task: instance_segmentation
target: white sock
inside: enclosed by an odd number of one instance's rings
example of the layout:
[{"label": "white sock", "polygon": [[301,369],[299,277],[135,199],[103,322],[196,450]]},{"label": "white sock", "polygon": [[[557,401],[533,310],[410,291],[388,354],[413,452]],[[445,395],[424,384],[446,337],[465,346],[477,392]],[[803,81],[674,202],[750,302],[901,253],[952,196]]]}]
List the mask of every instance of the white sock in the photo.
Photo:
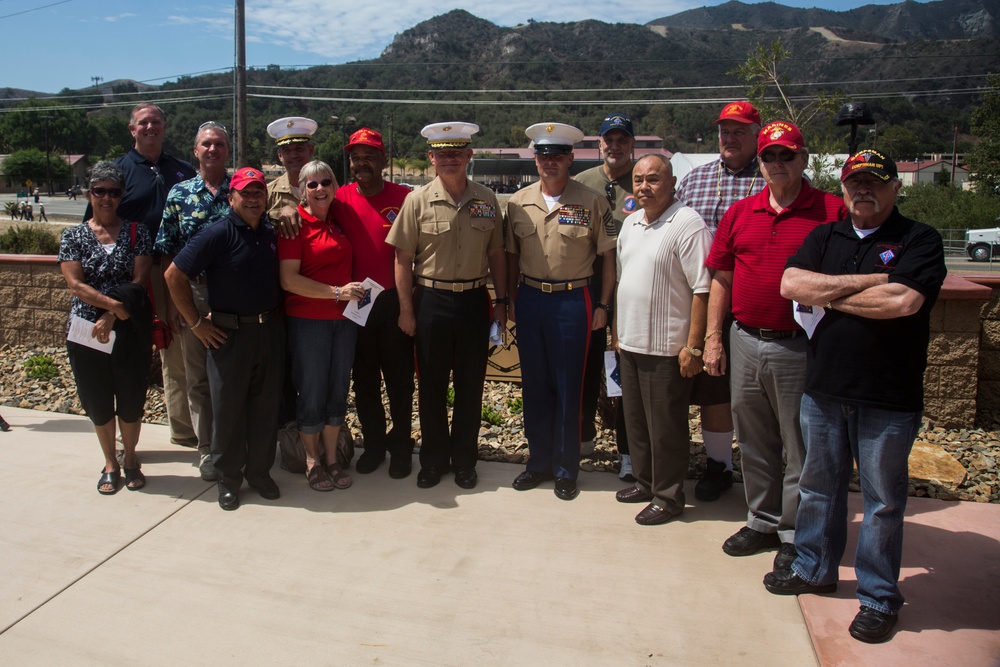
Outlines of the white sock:
[{"label": "white sock", "polygon": [[732,462],[732,450],[734,431],[732,430],[725,432],[712,432],[703,430],[702,434],[707,456],[715,461],[724,463],[727,471],[733,469]]}]

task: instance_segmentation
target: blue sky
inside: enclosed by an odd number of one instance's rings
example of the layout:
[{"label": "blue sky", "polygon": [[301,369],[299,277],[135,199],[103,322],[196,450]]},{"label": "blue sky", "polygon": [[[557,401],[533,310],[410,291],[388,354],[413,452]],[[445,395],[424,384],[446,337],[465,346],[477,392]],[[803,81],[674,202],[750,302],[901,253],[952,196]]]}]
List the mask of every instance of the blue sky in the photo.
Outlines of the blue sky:
[{"label": "blue sky", "polygon": [[[175,0],[0,0],[0,32],[6,56],[0,86],[54,93],[64,88],[77,89],[93,85],[92,76],[108,81],[124,78],[157,83],[184,75],[227,68],[233,65],[234,2]],[[515,25],[529,20],[566,22],[587,19],[640,24],[695,7],[721,4],[721,0],[663,0],[655,5],[617,0],[556,0],[547,4],[531,0],[510,0],[500,3],[466,2],[443,6],[433,0],[356,3],[328,0],[246,0],[247,65],[262,67],[273,63],[285,67],[340,63],[377,57],[397,34],[425,20],[458,7],[503,26]],[[842,11],[870,4],[894,4],[890,1],[860,2],[845,0],[790,1],[781,4]]]}]

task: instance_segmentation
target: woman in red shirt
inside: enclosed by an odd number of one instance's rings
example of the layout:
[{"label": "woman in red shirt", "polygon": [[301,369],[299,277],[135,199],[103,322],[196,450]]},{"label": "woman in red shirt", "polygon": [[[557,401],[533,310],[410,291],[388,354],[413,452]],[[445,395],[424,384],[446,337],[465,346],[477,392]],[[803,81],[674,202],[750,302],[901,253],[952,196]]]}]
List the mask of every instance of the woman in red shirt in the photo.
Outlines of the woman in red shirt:
[{"label": "woman in red shirt", "polygon": [[[297,409],[298,428],[306,453],[306,473],[311,489],[323,491],[349,487],[353,479],[336,464],[337,441],[346,416],[347,398],[357,333],[356,324],[344,318],[344,308],[349,300],[359,300],[365,294],[361,283],[351,281],[352,246],[334,220],[332,208],[337,182],[330,167],[317,159],[305,165],[300,172],[299,188],[305,195],[298,209],[302,224],[300,232],[293,240],[279,237],[278,250],[281,286],[288,293],[285,302],[288,319],[288,342],[292,359],[292,380],[298,394]],[[321,451],[326,451],[328,469],[321,464]]]}]

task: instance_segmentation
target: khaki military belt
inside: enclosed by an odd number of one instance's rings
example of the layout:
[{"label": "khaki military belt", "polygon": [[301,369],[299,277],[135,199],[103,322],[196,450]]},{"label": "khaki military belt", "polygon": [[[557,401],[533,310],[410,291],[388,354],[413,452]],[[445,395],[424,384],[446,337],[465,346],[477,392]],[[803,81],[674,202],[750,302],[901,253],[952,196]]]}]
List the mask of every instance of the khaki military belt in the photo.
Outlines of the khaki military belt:
[{"label": "khaki military belt", "polygon": [[487,282],[485,277],[469,281],[455,281],[430,279],[417,276],[415,280],[417,284],[426,287],[439,290],[459,293],[484,286]]},{"label": "khaki military belt", "polygon": [[522,283],[531,287],[539,289],[544,293],[567,291],[588,286],[591,281],[590,277],[569,281],[561,281],[547,282],[534,279],[527,276],[522,276]]}]

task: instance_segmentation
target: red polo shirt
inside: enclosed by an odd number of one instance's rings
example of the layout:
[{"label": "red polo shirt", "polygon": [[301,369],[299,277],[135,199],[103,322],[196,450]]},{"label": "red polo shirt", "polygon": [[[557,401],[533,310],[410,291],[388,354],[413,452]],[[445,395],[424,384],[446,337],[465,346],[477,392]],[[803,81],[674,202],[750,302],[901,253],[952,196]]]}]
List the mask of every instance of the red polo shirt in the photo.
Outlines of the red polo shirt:
[{"label": "red polo shirt", "polygon": [[373,196],[367,196],[359,192],[357,182],[337,189],[336,199],[351,211],[337,210],[336,215],[353,247],[353,280],[360,281],[370,277],[386,289],[395,288],[393,263],[396,248],[386,243],[386,237],[399,212],[404,199],[410,192],[409,188],[386,181],[381,192]]},{"label": "red polo shirt", "polygon": [[[278,260],[300,260],[300,275],[327,285],[342,286],[351,282],[352,258],[352,247],[350,242],[333,223],[321,221],[310,215],[300,204],[298,211],[302,221],[300,232],[293,240],[278,236]],[[288,292],[285,299],[286,313],[291,316],[309,319],[344,319],[343,313],[347,302],[301,296]]]},{"label": "red polo shirt", "polygon": [[801,193],[790,206],[779,213],[774,210],[769,201],[769,186],[758,194],[738,201],[729,209],[720,222],[706,264],[712,270],[734,271],[732,290],[732,311],[736,319],[747,326],[780,330],[790,330],[800,328],[793,318],[791,301],[780,296],[780,282],[788,258],[797,252],[809,232],[819,225],[844,219],[848,213],[842,201],[833,195],[815,189],[804,178]]}]

